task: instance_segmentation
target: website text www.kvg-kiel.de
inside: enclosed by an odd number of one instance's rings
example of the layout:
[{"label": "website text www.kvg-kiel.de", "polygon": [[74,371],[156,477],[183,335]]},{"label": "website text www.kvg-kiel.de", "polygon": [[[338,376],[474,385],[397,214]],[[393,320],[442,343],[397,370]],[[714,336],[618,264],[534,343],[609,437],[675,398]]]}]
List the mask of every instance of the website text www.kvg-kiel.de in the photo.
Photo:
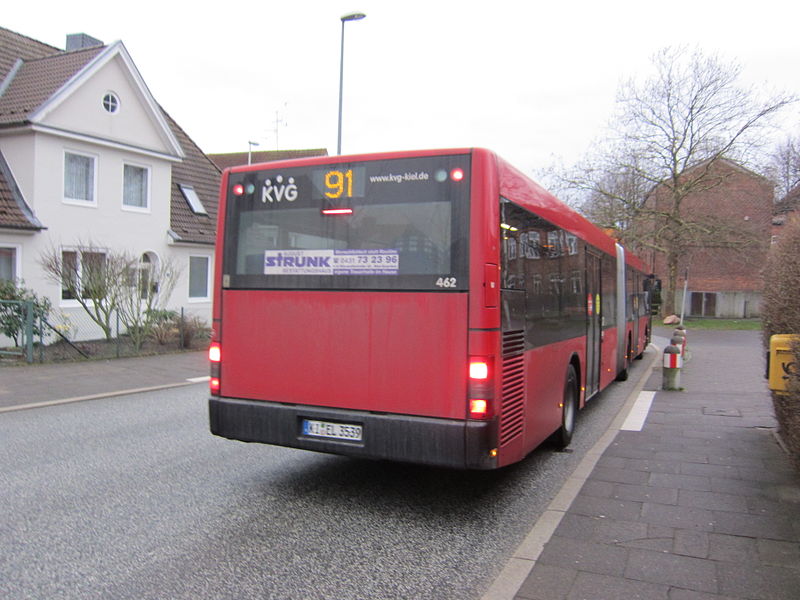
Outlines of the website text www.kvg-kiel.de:
[{"label": "website text www.kvg-kiel.de", "polygon": [[401,175],[394,174],[382,175],[376,175],[370,176],[370,183],[381,183],[385,182],[394,183],[401,183],[413,181],[426,181],[430,179],[430,175],[426,172],[407,172]]}]

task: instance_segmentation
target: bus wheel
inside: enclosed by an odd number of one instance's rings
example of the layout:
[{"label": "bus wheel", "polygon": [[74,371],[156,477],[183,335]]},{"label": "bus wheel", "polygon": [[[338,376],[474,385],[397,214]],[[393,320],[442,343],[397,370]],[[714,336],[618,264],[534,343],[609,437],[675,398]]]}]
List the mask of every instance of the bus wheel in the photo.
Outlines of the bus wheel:
[{"label": "bus wheel", "polygon": [[625,355],[625,366],[623,370],[618,373],[615,380],[620,382],[627,381],[629,375],[628,370],[629,362],[628,362],[632,352],[631,343],[629,339],[627,347],[627,351]]},{"label": "bus wheel", "polygon": [[555,432],[554,439],[557,447],[560,449],[566,448],[570,443],[574,434],[577,411],[578,399],[578,384],[576,371],[573,365],[569,365],[565,381],[562,404],[562,423],[560,428]]},{"label": "bus wheel", "polygon": [[646,345],[647,347],[647,342],[650,338],[649,330],[645,329],[645,342],[641,351],[635,358],[637,360],[642,360],[644,357],[644,353]]}]

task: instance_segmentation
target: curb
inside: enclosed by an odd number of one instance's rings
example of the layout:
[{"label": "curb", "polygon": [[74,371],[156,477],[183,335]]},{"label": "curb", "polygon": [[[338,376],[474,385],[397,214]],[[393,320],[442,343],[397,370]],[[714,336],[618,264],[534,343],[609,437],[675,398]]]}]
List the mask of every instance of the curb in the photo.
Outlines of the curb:
[{"label": "curb", "polygon": [[154,386],[107,392],[103,392],[95,394],[41,402],[25,404],[0,408],[0,414],[38,408],[42,408],[87,401],[121,396],[155,391],[192,385],[203,382],[208,380],[208,377],[198,377],[188,379],[182,382],[158,385]]}]

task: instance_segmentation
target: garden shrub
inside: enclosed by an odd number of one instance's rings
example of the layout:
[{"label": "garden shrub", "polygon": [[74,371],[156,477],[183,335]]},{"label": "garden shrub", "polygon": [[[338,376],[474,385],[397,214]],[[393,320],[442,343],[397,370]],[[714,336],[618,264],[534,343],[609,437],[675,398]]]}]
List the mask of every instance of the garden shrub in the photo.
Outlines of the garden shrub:
[{"label": "garden shrub", "polygon": [[[762,314],[764,343],[768,351],[771,336],[777,334],[800,334],[800,257],[800,217],[795,217],[787,222],[784,226],[777,243],[771,249],[765,270],[765,290],[763,295]],[[773,393],[773,402],[779,425],[781,437],[791,453],[796,465],[800,468],[800,382],[796,378],[788,384],[788,392],[784,394]],[[800,365],[800,344],[794,344],[792,348],[795,364]]]},{"label": "garden shrub", "polygon": [[[0,300],[22,302],[30,300],[33,304],[33,332],[34,339],[39,338],[44,333],[42,329],[42,320],[46,320],[51,310],[50,300],[46,298],[39,298],[35,292],[22,287],[22,282],[18,283],[0,278]],[[25,311],[20,305],[8,303],[0,305],[0,334],[14,340],[15,345],[21,345],[25,324]]]}]

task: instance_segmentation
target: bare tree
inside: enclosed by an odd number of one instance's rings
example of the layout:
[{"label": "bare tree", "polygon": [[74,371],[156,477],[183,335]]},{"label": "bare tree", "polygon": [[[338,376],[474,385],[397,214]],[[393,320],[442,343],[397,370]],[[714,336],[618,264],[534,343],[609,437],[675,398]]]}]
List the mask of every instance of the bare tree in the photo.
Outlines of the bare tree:
[{"label": "bare tree", "polygon": [[108,340],[114,337],[114,322],[118,317],[137,350],[152,330],[153,325],[167,304],[180,275],[180,269],[170,260],[156,262],[143,262],[141,258],[125,251],[112,251],[91,242],[79,243],[75,249],[61,249],[52,247],[40,256],[39,261],[49,279],[61,285],[63,299],[75,300],[101,329]]},{"label": "bare tree", "polygon": [[800,139],[795,136],[789,136],[778,146],[774,149],[769,158],[769,162],[764,169],[767,174],[776,184],[776,200],[781,200],[800,184]]},{"label": "bare tree", "polygon": [[634,222],[641,212],[645,201],[652,187],[649,181],[640,175],[641,170],[636,156],[625,156],[625,150],[620,148],[616,151],[606,146],[601,150],[597,149],[586,156],[582,162],[565,175],[566,186],[579,196],[580,200],[573,198],[571,203],[592,221],[603,229],[617,231],[617,237],[633,248],[637,245],[637,239],[632,235]]},{"label": "bare tree", "polygon": [[674,294],[678,277],[679,261],[689,248],[705,248],[710,242],[717,246],[734,248],[753,243],[752,237],[706,214],[693,214],[687,207],[686,199],[723,184],[724,178],[716,164],[725,157],[745,164],[763,138],[772,117],[796,99],[783,94],[760,100],[754,90],[739,86],[740,67],[686,48],[666,48],[653,56],[654,75],[642,82],[629,80],[620,87],[617,100],[617,113],[612,120],[609,135],[570,173],[565,173],[564,180],[575,189],[582,190],[586,199],[585,212],[601,219],[601,225],[620,228],[622,239],[639,250],[648,249],[663,255],[666,263],[665,311],[674,312]]},{"label": "bare tree", "polygon": [[137,352],[139,351],[144,341],[152,332],[154,323],[159,319],[160,313],[164,311],[180,275],[180,270],[172,260],[168,259],[157,262],[143,262],[133,257],[128,257],[126,262],[129,266],[125,276],[125,284],[117,307],[120,318]]},{"label": "bare tree", "polygon": [[107,340],[112,339],[114,331],[112,324],[117,312],[124,289],[123,283],[131,267],[130,259],[127,255],[111,252],[91,241],[86,243],[79,242],[75,249],[69,250],[51,247],[40,255],[39,260],[47,278],[61,286],[62,299],[75,300],[101,329]]}]

